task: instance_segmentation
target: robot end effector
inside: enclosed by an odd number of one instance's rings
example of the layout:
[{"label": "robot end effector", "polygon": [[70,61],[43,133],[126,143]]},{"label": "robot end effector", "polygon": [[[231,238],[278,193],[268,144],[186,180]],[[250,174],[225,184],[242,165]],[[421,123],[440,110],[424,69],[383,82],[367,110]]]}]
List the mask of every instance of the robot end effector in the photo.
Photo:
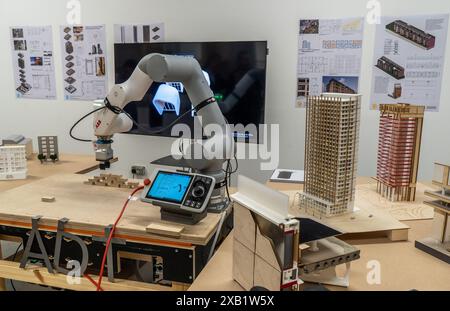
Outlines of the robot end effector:
[{"label": "robot end effector", "polygon": [[[227,123],[219,107],[197,60],[192,57],[157,54],[150,54],[142,58],[130,77],[126,82],[114,86],[104,100],[105,109],[98,110],[94,117],[94,130],[97,137],[96,146],[96,160],[101,162],[100,169],[109,168],[110,161],[113,157],[112,138],[115,133],[121,133],[129,131],[133,125],[133,120],[122,110],[129,102],[142,100],[148,90],[154,81],[159,82],[182,82],[193,105],[197,110],[198,115],[202,117],[202,126],[212,124],[223,126],[225,136],[219,139],[224,141],[224,148],[229,152],[225,154],[231,154],[233,138],[231,133],[225,129]],[[213,166],[218,167],[227,159],[226,155],[224,160],[214,162]],[[216,141],[219,137],[210,137]]]}]

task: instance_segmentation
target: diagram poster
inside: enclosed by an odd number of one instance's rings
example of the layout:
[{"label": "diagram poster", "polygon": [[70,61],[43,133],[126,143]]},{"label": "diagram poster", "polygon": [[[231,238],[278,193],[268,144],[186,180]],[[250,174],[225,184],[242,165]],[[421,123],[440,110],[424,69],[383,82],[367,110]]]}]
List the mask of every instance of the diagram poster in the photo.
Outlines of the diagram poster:
[{"label": "diagram poster", "polygon": [[386,103],[405,103],[421,105],[425,106],[427,111],[438,111],[439,107],[441,88],[449,14],[444,15],[438,15],[398,17],[381,17],[381,23],[377,25],[373,66],[371,101],[371,109],[378,109],[379,104]]},{"label": "diagram poster", "polygon": [[114,25],[114,43],[145,43],[164,42],[165,38],[165,30],[164,23],[153,23],[149,24],[118,24]]},{"label": "diagram poster", "polygon": [[52,26],[43,26],[41,27],[10,27],[10,33],[12,52],[12,57],[16,96],[17,98],[40,99],[56,99],[55,75],[52,33]]},{"label": "diagram poster", "polygon": [[106,57],[106,33],[104,25],[96,26],[87,26],[80,25],[76,26],[61,26],[60,30],[62,49],[62,53],[64,96],[66,100],[93,100],[102,99],[106,96],[107,88]]},{"label": "diagram poster", "polygon": [[302,19],[299,23],[298,52],[297,89],[297,97],[296,106],[304,109],[306,102],[306,97],[310,95],[314,96],[319,95],[324,92],[347,93],[358,93],[361,64],[364,20],[361,16],[357,18],[333,19]]}]

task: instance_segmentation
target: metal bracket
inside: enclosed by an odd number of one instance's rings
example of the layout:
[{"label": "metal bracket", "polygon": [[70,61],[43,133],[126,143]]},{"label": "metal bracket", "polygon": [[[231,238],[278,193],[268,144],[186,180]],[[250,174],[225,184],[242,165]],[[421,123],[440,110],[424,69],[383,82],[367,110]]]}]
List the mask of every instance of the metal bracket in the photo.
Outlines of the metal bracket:
[{"label": "metal bracket", "polygon": [[[114,267],[113,250],[112,248],[113,244],[125,245],[126,241],[122,239],[116,238],[112,238],[111,240],[111,244],[108,250],[107,257],[107,265],[108,279],[110,282],[114,282]],[[105,237],[93,237],[94,241],[106,243],[113,227],[113,225],[108,225],[110,226],[105,227],[104,234],[105,232]]]},{"label": "metal bracket", "polygon": [[70,271],[59,266],[61,247],[63,237],[66,237],[79,244],[82,252],[82,261],[80,264],[80,275],[83,275],[86,270],[88,265],[89,255],[87,247],[82,239],[79,237],[70,233],[64,232],[64,226],[68,223],[69,219],[67,218],[63,218],[58,221],[57,232],[55,248],[55,256],[54,261],[55,269],[59,272],[66,274]]},{"label": "metal bracket", "polygon": [[[22,256],[20,263],[20,268],[25,268],[29,258],[43,259],[47,268],[49,273],[53,273],[53,268],[48,257],[48,255],[38,229],[38,225],[39,221],[43,216],[33,216],[32,219],[32,229]],[[31,248],[36,237],[41,253],[35,253],[31,252]]]}]

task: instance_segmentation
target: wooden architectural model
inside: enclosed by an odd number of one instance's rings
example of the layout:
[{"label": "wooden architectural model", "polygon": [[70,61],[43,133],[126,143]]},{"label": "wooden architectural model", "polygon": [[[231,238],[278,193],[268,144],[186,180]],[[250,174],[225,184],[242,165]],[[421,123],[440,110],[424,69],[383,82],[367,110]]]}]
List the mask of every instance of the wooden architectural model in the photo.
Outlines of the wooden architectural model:
[{"label": "wooden architectural model", "polygon": [[124,178],[122,178],[122,175],[102,174],[100,176],[96,176],[83,183],[90,185],[103,186],[110,187],[125,188],[134,189],[138,187],[139,186],[139,182],[128,182],[128,180]]},{"label": "wooden architectural model", "polygon": [[51,161],[54,162],[59,160],[58,141],[57,136],[38,136],[38,143],[39,151],[38,158],[41,162],[42,163],[47,161]]},{"label": "wooden architectural model", "polygon": [[416,248],[420,249],[450,264],[450,223],[449,219],[450,211],[450,165],[435,163],[435,171],[433,179],[433,184],[441,188],[437,191],[425,191],[425,193],[433,201],[425,201],[424,203],[433,207],[435,212],[433,223],[433,233],[432,237],[420,240],[415,243]]},{"label": "wooden architectural model", "polygon": [[11,135],[2,140],[0,140],[0,145],[7,146],[16,146],[21,145],[25,146],[26,153],[26,157],[29,161],[32,158],[33,154],[33,148],[32,139],[30,138],[26,138],[22,135]]},{"label": "wooden architectural model", "polygon": [[26,179],[27,175],[27,170],[26,147],[23,145],[17,145],[15,146],[4,146],[0,147],[0,180]]},{"label": "wooden architectural model", "polygon": [[406,104],[380,104],[380,110],[381,114],[380,118],[378,151],[377,162],[377,191],[383,196],[393,201],[415,201],[415,196],[422,130],[424,113],[425,107]]},{"label": "wooden architectural model", "polygon": [[[289,215],[289,196],[279,192],[241,175],[238,178],[238,192],[232,195],[234,203],[233,264],[233,277],[244,289],[249,290],[254,287],[263,287],[270,290],[298,290],[303,281],[341,286],[349,286],[349,280],[350,262],[359,259],[359,250],[335,237],[342,233],[308,218],[297,218]],[[344,277],[337,276],[336,266],[346,264],[346,272]]]},{"label": "wooden architectural model", "polygon": [[320,96],[308,98],[307,105],[305,156],[305,180],[304,191],[301,195],[301,206],[308,213],[330,216],[338,215],[353,211],[354,204],[359,136],[361,95],[325,93]]}]

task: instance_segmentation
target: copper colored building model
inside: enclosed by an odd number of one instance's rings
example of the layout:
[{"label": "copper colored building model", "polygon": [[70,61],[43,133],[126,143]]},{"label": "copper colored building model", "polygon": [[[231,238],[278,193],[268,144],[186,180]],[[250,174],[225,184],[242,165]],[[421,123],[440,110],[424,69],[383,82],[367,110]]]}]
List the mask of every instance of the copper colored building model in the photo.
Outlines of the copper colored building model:
[{"label": "copper colored building model", "polygon": [[333,216],[353,211],[354,204],[360,120],[361,95],[356,95],[329,93],[325,93],[320,96],[308,98],[307,108],[305,162],[305,179],[304,192],[301,196],[301,206],[308,212],[316,213],[327,216]]},{"label": "copper colored building model", "polygon": [[421,139],[422,131],[423,119],[425,107],[406,104],[380,104],[380,110],[381,114],[380,118],[378,151],[377,162],[377,191],[383,196],[388,198],[393,201],[415,201],[415,196]]}]

